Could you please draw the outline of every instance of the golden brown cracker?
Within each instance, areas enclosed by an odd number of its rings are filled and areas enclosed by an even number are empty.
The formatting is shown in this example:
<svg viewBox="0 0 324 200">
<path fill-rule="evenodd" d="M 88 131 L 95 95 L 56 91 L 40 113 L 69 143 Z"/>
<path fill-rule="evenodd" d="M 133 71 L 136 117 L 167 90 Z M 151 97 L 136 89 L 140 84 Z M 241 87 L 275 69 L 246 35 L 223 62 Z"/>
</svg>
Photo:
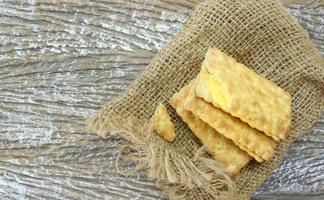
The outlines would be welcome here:
<svg viewBox="0 0 324 200">
<path fill-rule="evenodd" d="M 276 145 L 275 141 L 271 138 L 265 135 L 260 131 L 251 127 L 247 124 L 243 122 L 239 119 L 230 115 L 230 114 L 225 112 L 200 98 L 195 96 L 194 90 L 191 90 L 188 95 L 185 101 L 185 109 L 190 111 L 212 127 L 227 138 L 232 140 L 234 143 L 247 152 L 258 161 L 261 162 L 264 160 L 269 160 L 273 155 Z"/>
<path fill-rule="evenodd" d="M 153 124 L 153 128 L 156 132 L 156 133 L 162 137 L 167 141 L 172 142 L 174 139 L 176 135 L 175 136 L 174 126 L 169 115 L 168 115 L 166 107 L 161 103 L 159 103 L 155 110 L 155 111 L 151 119 Z"/>
<path fill-rule="evenodd" d="M 259 75 L 244 65 L 238 62 L 233 58 L 215 48 L 211 48 L 207 52 L 203 63 L 201 72 L 198 77 L 199 84 L 196 85 L 195 90 L 196 95 L 202 98 L 206 101 L 238 118 L 247 123 L 251 126 L 263 132 L 277 141 L 280 139 L 287 139 L 289 132 L 289 128 L 291 121 L 291 95 L 270 81 Z"/>
</svg>

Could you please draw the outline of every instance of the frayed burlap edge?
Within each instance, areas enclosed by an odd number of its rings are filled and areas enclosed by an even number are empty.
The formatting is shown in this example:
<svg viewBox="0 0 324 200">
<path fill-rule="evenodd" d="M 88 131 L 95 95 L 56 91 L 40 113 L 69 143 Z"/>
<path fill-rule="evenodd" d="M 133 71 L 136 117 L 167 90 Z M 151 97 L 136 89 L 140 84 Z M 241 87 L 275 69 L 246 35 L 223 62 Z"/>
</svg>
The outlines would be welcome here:
<svg viewBox="0 0 324 200">
<path fill-rule="evenodd" d="M 144 123 L 133 118 L 121 118 L 117 116 L 111 117 L 107 119 L 99 115 L 88 119 L 86 122 L 88 130 L 95 132 L 106 138 L 107 131 L 111 135 L 118 135 L 126 140 L 119 146 L 119 153 L 116 159 L 116 167 L 118 174 L 126 176 L 131 176 L 146 170 L 149 178 L 156 181 L 156 185 L 163 188 L 163 194 L 172 199 L 188 199 L 194 189 L 199 190 L 203 190 L 210 195 L 211 198 L 216 199 L 222 196 L 228 199 L 236 199 L 237 195 L 235 184 L 225 171 L 223 165 L 208 156 L 203 146 L 197 151 L 194 157 L 190 158 L 176 151 L 170 144 L 153 133 L 152 125 L 150 121 Z M 134 161 L 134 167 L 130 169 L 123 169 L 120 163 L 123 161 Z M 129 152 L 122 154 L 126 148 Z"/>
<path fill-rule="evenodd" d="M 236 177 L 234 182 L 223 170 L 222 165 L 206 155 L 203 146 L 192 159 L 176 151 L 170 144 L 159 137 L 153 132 L 152 125 L 148 122 L 144 123 L 131 118 L 122 118 L 115 116 L 108 119 L 99 113 L 94 117 L 90 118 L 85 122 L 89 131 L 97 133 L 103 137 L 105 137 L 117 134 L 125 140 L 120 146 L 119 153 L 116 160 L 116 169 L 119 174 L 125 176 L 132 176 L 139 172 L 143 172 L 147 173 L 149 178 L 155 181 L 157 186 L 163 189 L 163 195 L 171 199 L 232 199 L 249 199 L 250 196 L 243 197 L 238 195 L 238 191 L 244 190 L 244 188 L 237 188 L 235 182 L 240 181 L 240 176 Z M 277 167 L 284 157 L 289 145 L 299 137 L 292 137 L 285 141 L 279 144 L 284 151 L 276 152 Z M 124 170 L 119 165 L 120 160 L 133 161 L 137 161 L 133 168 Z M 123 155 L 123 149 L 129 148 L 133 150 L 130 154 Z M 204 190 L 204 193 L 210 196 L 199 196 L 199 190 Z M 319 119 L 320 112 L 318 117 L 313 119 L 314 123 Z M 312 128 L 313 124 L 310 124 L 305 130 Z M 322 103 L 321 111 L 324 107 L 324 103 Z M 272 175 L 269 172 L 268 176 Z"/>
</svg>

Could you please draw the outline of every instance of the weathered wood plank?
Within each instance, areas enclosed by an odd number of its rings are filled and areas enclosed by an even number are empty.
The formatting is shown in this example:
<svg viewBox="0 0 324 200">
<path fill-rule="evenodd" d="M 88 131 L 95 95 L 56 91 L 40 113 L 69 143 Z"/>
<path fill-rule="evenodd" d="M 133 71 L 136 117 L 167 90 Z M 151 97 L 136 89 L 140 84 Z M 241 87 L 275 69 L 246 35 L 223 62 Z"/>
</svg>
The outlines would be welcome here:
<svg viewBox="0 0 324 200">
<path fill-rule="evenodd" d="M 49 1 L 0 1 L 0 143 L 0 198 L 5 199 L 123 199 L 162 199 L 160 191 L 143 174 L 129 178 L 117 175 L 114 167 L 119 137 L 103 139 L 95 135 L 86 133 L 83 125 L 85 117 L 92 115 L 107 101 L 123 92 L 139 72 L 145 68 L 151 59 L 182 26 L 192 11 L 197 1 L 110 1 L 93 1 L 89 2 L 67 1 L 60 3 Z M 291 199 L 306 198 L 321 199 L 324 194 L 324 162 L 324 145 L 323 140 L 324 116 L 312 131 L 294 143 L 281 166 L 274 174 L 255 194 L 255 199 Z M 316 2 L 306 6 L 289 2 L 286 6 L 308 32 L 319 50 L 324 54 L 323 34 L 324 8 Z"/>
</svg>

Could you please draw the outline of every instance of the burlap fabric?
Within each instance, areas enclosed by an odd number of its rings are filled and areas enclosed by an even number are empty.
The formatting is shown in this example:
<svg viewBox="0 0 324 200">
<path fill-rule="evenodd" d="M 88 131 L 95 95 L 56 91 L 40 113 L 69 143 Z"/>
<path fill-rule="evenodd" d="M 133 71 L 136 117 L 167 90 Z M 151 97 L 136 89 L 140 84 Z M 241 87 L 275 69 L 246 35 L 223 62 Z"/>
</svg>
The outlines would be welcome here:
<svg viewBox="0 0 324 200">
<path fill-rule="evenodd" d="M 253 191 L 270 175 L 284 155 L 290 143 L 312 126 L 319 116 L 323 108 L 324 69 L 323 60 L 302 28 L 280 3 L 274 0 L 261 1 L 257 0 L 218 0 L 214 1 L 206 1 L 199 5 L 186 24 L 165 47 L 154 58 L 148 67 L 122 96 L 105 105 L 99 113 L 88 121 L 89 130 L 106 137 L 109 133 L 119 133 L 133 149 L 127 158 L 136 162 L 136 170 L 145 169 L 149 176 L 172 198 L 198 199 L 223 198 L 235 198 L 224 193 L 228 190 L 222 184 L 228 181 L 217 172 L 218 166 L 209 158 L 205 156 L 196 156 L 202 146 L 169 105 L 168 108 L 176 125 L 177 136 L 175 141 L 170 144 L 153 135 L 150 126 L 147 122 L 152 115 L 158 102 L 162 102 L 166 104 L 170 97 L 197 75 L 205 53 L 208 47 L 216 47 L 235 57 L 238 61 L 245 64 L 291 93 L 292 97 L 293 116 L 290 140 L 278 143 L 274 157 L 271 161 L 260 163 L 252 161 L 234 179 L 238 193 L 237 199 L 248 199 Z"/>
</svg>

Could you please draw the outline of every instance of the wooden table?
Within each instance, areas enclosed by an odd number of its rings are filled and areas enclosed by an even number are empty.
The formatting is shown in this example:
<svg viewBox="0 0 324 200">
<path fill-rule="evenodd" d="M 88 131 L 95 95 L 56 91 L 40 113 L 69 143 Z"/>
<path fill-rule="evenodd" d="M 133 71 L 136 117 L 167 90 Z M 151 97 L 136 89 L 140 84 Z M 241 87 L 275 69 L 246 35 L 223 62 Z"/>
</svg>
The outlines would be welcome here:
<svg viewBox="0 0 324 200">
<path fill-rule="evenodd" d="M 93 114 L 106 102 L 120 94 L 149 63 L 151 59 L 183 25 L 196 5 L 196 1 L 136 1 L 96 0 L 91 2 L 67 1 L 63 3 L 52 1 L 27 1 L 23 2 L 15 1 L 1 1 L 0 6 L 0 169 L 0 199 L 162 199 L 161 191 L 143 174 L 128 178 L 116 174 L 114 164 L 119 137 L 104 139 L 92 134 L 87 134 L 84 127 L 84 119 Z M 284 161 L 269 179 L 254 195 L 254 199 L 324 199 L 324 116 L 304 137 L 297 140 L 291 147 Z M 285 5 L 307 31 L 321 53 L 324 54 L 324 3 L 320 0 L 315 1 L 285 1 Z"/>
</svg>

